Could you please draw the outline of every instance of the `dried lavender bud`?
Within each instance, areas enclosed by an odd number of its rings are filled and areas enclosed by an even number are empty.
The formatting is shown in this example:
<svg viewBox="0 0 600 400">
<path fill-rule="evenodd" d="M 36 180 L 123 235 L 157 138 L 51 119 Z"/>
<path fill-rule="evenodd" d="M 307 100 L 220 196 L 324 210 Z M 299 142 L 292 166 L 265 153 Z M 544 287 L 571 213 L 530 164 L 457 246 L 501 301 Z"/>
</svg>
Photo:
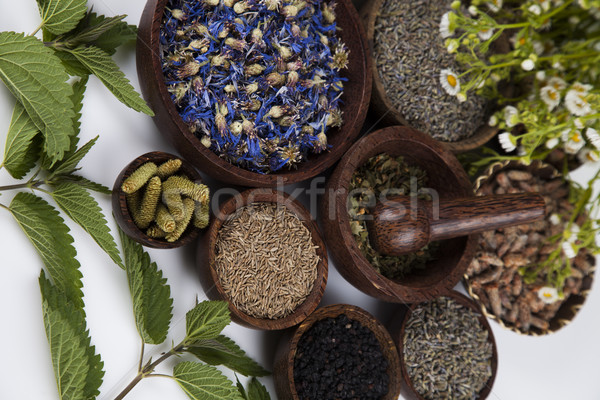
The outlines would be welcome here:
<svg viewBox="0 0 600 400">
<path fill-rule="evenodd" d="M 160 203 L 157 207 L 156 218 L 155 217 L 156 224 L 160 229 L 166 233 L 174 231 L 176 226 L 176 222 L 172 215 L 169 212 L 167 208 L 164 204 Z"/>
<path fill-rule="evenodd" d="M 160 178 L 157 176 L 153 176 L 148 182 L 138 211 L 133 214 L 135 225 L 142 229 L 147 228 L 154 219 L 159 199 L 160 199 L 162 186 Z"/>
<path fill-rule="evenodd" d="M 190 198 L 183 198 L 183 209 L 184 213 L 182 219 L 176 223 L 176 228 L 165 236 L 165 239 L 170 242 L 173 242 L 180 238 L 187 228 L 191 220 L 192 216 L 194 212 L 195 202 Z"/>
<path fill-rule="evenodd" d="M 156 175 L 162 180 L 163 180 L 172 175 L 176 173 L 180 168 L 182 164 L 181 159 L 170 159 L 162 164 L 157 168 Z"/>
<path fill-rule="evenodd" d="M 121 188 L 125 193 L 130 194 L 138 190 L 147 183 L 151 177 L 155 175 L 157 168 L 156 164 L 152 162 L 147 162 L 134 171 L 129 177 L 125 179 L 121 186 Z"/>
</svg>

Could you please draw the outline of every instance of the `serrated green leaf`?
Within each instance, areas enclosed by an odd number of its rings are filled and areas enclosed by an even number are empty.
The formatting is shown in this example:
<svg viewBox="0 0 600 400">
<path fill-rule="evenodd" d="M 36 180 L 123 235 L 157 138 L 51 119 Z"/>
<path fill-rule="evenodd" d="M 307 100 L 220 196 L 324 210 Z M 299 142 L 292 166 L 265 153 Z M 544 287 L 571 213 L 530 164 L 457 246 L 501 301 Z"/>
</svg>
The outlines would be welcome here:
<svg viewBox="0 0 600 400">
<path fill-rule="evenodd" d="M 57 41 L 61 42 L 71 48 L 81 44 L 93 44 L 103 35 L 123 23 L 122 20 L 127 16 L 123 15 L 119 15 L 112 17 L 98 16 L 94 13 L 88 13 L 80 22 L 76 29 L 63 37 L 57 38 Z"/>
<path fill-rule="evenodd" d="M 87 0 L 37 0 L 39 10 L 42 21 L 42 25 L 44 29 L 53 34 L 58 35 L 65 33 L 75 28 L 79 22 L 85 15 L 87 7 Z"/>
<path fill-rule="evenodd" d="M 151 116 L 155 115 L 131 85 L 123 73 L 107 53 L 99 48 L 93 46 L 89 47 L 80 46 L 74 49 L 65 49 L 69 52 L 92 73 L 97 76 L 119 101 L 137 111 L 143 112 Z"/>
<path fill-rule="evenodd" d="M 27 113 L 35 125 L 44 135 L 44 150 L 53 162 L 62 158 L 70 143 L 69 137 L 73 135 L 72 119 L 74 115 L 72 102 L 70 98 L 73 89 L 67 82 L 68 76 L 60 62 L 48 48 L 37 38 L 11 32 L 0 32 L 0 78 L 25 109 Z"/>
<path fill-rule="evenodd" d="M 144 342 L 150 344 L 161 344 L 166 338 L 172 316 L 173 301 L 170 295 L 170 287 L 155 263 L 151 261 L 149 256 L 143 249 L 141 245 L 130 238 L 119 229 L 122 245 L 124 262 L 133 303 L 134 314 L 137 329 Z"/>
<path fill-rule="evenodd" d="M 56 52 L 54 54 L 60 59 L 61 63 L 65 70 L 69 75 L 76 76 L 88 76 L 90 73 L 88 69 L 82 64 L 78 61 L 76 57 L 69 53 L 64 52 L 57 49 L 52 49 Z"/>
<path fill-rule="evenodd" d="M 248 400 L 271 400 L 270 396 L 265 386 L 260 383 L 254 376 L 250 382 L 248 386 Z"/>
<path fill-rule="evenodd" d="M 3 165 L 13 178 L 19 179 L 23 178 L 35 165 L 38 159 L 41 148 L 41 134 L 21 104 L 17 102 L 14 108 L 7 136 L 5 148 Z"/>
<path fill-rule="evenodd" d="M 223 301 L 203 301 L 186 313 L 186 337 L 183 342 L 188 346 L 192 345 L 198 341 L 216 338 L 231 321 L 227 303 Z"/>
<path fill-rule="evenodd" d="M 83 308 L 81 273 L 79 269 L 80 264 L 75 257 L 76 251 L 72 244 L 74 240 L 69 233 L 69 229 L 54 208 L 44 200 L 30 193 L 19 192 L 13 199 L 9 207 L 10 211 L 34 246 L 40 255 L 54 283 L 61 292 L 65 293 L 69 301 L 79 308 Z"/>
<path fill-rule="evenodd" d="M 91 344 L 91 339 L 86 327 L 85 316 L 82 309 L 74 306 L 64 294 L 46 278 L 43 269 L 39 279 L 40 290 L 42 295 L 42 309 L 45 329 L 49 344 L 60 400 L 85 400 L 92 399 L 99 395 L 99 390 L 104 374 L 102 360 Z"/>
<path fill-rule="evenodd" d="M 53 171 L 49 178 L 51 178 L 59 175 L 68 174 L 72 173 L 77 167 L 79 163 L 88 153 L 96 142 L 99 136 L 96 136 L 80 148 L 71 153 L 66 155 L 66 157 L 54 166 Z"/>
<path fill-rule="evenodd" d="M 231 339 L 223 335 L 219 335 L 213 339 L 203 340 L 196 343 L 187 350 L 206 363 L 213 365 L 223 365 L 234 371 L 246 376 L 265 376 L 271 374 L 256 362 L 245 354 L 245 352 Z"/>
<path fill-rule="evenodd" d="M 235 375 L 236 379 L 236 386 L 238 390 L 238 391 L 244 400 L 249 400 L 248 395 L 243 385 L 240 381 L 237 375 Z"/>
<path fill-rule="evenodd" d="M 199 363 L 193 362 L 181 362 L 174 367 L 174 377 L 177 382 L 190 399 L 195 400 L 240 400 L 241 398 L 233 383 L 222 374 L 219 370 L 214 367 Z"/>
<path fill-rule="evenodd" d="M 72 182 L 86 189 L 98 192 L 98 193 L 110 195 L 113 192 L 109 188 L 101 184 L 92 181 L 79 175 L 70 174 L 61 176 L 61 180 L 65 182 Z"/>
<path fill-rule="evenodd" d="M 61 209 L 74 221 L 82 227 L 111 258 L 118 265 L 123 265 L 116 245 L 101 209 L 95 199 L 81 186 L 71 182 L 62 182 L 57 185 L 51 195 Z"/>
</svg>

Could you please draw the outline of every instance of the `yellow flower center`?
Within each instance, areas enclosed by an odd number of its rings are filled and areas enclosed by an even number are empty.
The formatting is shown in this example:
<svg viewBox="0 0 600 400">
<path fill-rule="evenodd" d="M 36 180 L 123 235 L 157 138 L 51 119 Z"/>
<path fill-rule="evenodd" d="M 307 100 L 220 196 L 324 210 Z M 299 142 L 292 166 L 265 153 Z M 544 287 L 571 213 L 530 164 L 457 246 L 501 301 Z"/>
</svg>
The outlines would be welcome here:
<svg viewBox="0 0 600 400">
<path fill-rule="evenodd" d="M 543 295 L 544 297 L 550 299 L 548 298 L 552 298 L 552 294 L 547 292 L 543 293 Z"/>
<path fill-rule="evenodd" d="M 572 139 L 575 143 L 579 143 L 581 140 L 581 136 L 579 134 L 575 134 L 572 137 Z"/>
<path fill-rule="evenodd" d="M 450 86 L 454 88 L 457 84 L 457 80 L 455 76 L 452 75 L 448 75 L 447 77 L 447 81 Z"/>
<path fill-rule="evenodd" d="M 521 45 L 525 45 L 526 43 L 526 42 L 525 38 L 520 38 L 519 40 L 519 44 Z"/>
<path fill-rule="evenodd" d="M 549 90 L 548 95 L 551 100 L 557 100 L 557 98 L 558 96 L 556 91 L 550 91 Z"/>
</svg>

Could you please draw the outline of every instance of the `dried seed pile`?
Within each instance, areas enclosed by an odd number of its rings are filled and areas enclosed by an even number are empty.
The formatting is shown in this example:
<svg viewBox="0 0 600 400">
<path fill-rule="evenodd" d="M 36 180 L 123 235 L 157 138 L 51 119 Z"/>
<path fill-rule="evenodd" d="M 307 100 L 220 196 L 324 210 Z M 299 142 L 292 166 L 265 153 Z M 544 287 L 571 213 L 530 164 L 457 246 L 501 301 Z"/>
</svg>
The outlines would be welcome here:
<svg viewBox="0 0 600 400">
<path fill-rule="evenodd" d="M 424 268 L 429 261 L 435 258 L 435 254 L 439 247 L 439 243 L 433 242 L 417 252 L 400 256 L 387 256 L 379 253 L 371 247 L 366 222 L 370 207 L 375 206 L 375 201 L 383 195 L 389 197 L 396 195 L 418 195 L 420 199 L 428 199 L 427 194 L 418 192 L 426 187 L 428 180 L 426 172 L 417 166 L 412 166 L 405 163 L 403 157 L 392 157 L 387 154 L 383 153 L 371 158 L 354 172 L 349 187 L 349 213 L 351 230 L 363 255 L 379 273 L 390 279 L 398 279 L 415 270 Z"/>
<path fill-rule="evenodd" d="M 544 273 L 539 274 L 536 282 L 526 283 L 519 272 L 520 268 L 537 265 L 547 259 L 549 254 L 557 249 L 558 243 L 548 241 L 548 238 L 562 233 L 574 207 L 568 198 L 569 190 L 568 186 L 561 178 L 543 179 L 528 172 L 517 169 L 508 169 L 497 173 L 495 177 L 481 186 L 477 193 L 481 195 L 526 192 L 538 192 L 543 195 L 546 203 L 546 219 L 532 223 L 486 232 L 481 236 L 477 253 L 467 271 L 472 290 L 479 298 L 488 311 L 500 319 L 507 325 L 518 329 L 523 332 L 534 330 L 543 331 L 549 329 L 549 321 L 553 319 L 560 307 L 571 294 L 578 294 L 581 288 L 583 278 L 589 274 L 593 267 L 593 260 L 586 249 L 581 249 L 571 263 L 572 273 L 565 283 L 564 298 L 547 305 L 539 296 L 538 291 L 546 285 L 547 278 Z M 565 216 L 557 224 L 553 224 L 549 218 L 554 214 Z"/>
<path fill-rule="evenodd" d="M 294 361 L 294 383 L 300 400 L 319 400 L 358 399 L 362 400 L 379 399 L 388 393 L 389 377 L 386 372 L 388 363 L 384 356 L 379 342 L 373 332 L 359 322 L 348 318 L 344 313 L 334 318 L 326 318 L 316 322 L 312 327 L 303 334 L 299 341 Z"/>
<path fill-rule="evenodd" d="M 405 326 L 404 347 L 403 352 L 406 369 L 415 390 L 426 399 L 440 399 L 467 400 L 475 399 L 492 375 L 491 361 L 493 354 L 493 345 L 488 339 L 488 333 L 481 325 L 478 319 L 479 314 L 447 297 L 441 297 L 430 302 L 421 304 L 415 308 Z"/>
<path fill-rule="evenodd" d="M 374 44 L 375 63 L 387 95 L 393 105 L 411 126 L 426 133 L 439 140 L 454 141 L 469 137 L 484 123 L 487 102 L 484 98 L 470 93 L 465 103 L 460 103 L 456 97 L 446 93 L 440 83 L 440 74 L 442 69 L 449 69 L 460 73 L 461 68 L 454 55 L 448 53 L 439 31 L 439 25 L 442 15 L 451 9 L 451 0 L 384 0 L 378 16 L 375 21 Z"/>
<path fill-rule="evenodd" d="M 121 189 L 126 195 L 127 205 L 134 222 L 137 227 L 145 231 L 148 236 L 173 242 L 180 238 L 190 224 L 199 228 L 205 228 L 209 221 L 209 190 L 207 186 L 193 182 L 187 177 L 178 173 L 183 161 L 179 159 L 171 159 L 158 166 L 152 162 L 148 162 L 142 165 L 123 181 Z"/>
<path fill-rule="evenodd" d="M 275 319 L 282 318 L 293 312 L 306 298 L 310 294 L 317 276 L 317 266 L 320 260 L 313 243 L 311 233 L 295 214 L 283 206 L 272 203 L 254 203 L 239 209 L 226 220 L 219 231 L 215 246 L 216 251 L 215 268 L 224 291 L 235 306 L 243 312 L 253 317 Z"/>
</svg>

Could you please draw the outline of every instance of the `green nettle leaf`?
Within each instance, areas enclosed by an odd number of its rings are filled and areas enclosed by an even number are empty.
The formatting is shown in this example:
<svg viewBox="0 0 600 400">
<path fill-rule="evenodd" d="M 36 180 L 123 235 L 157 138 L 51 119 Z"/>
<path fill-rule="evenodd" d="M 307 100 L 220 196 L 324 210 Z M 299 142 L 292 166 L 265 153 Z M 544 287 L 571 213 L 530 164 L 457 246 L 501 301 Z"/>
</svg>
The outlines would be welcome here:
<svg viewBox="0 0 600 400">
<path fill-rule="evenodd" d="M 44 134 L 44 151 L 52 162 L 59 160 L 69 148 L 70 142 L 69 137 L 73 135 L 72 119 L 74 115 L 73 106 L 71 99 L 72 89 L 67 82 L 68 76 L 60 62 L 48 48 L 37 38 L 11 32 L 0 32 L 0 78 L 16 98 L 20 102 L 35 125 Z"/>
<path fill-rule="evenodd" d="M 15 105 L 10 124 L 5 147 L 3 166 L 5 167 L 12 177 L 19 179 L 23 178 L 35 165 L 38 159 L 41 148 L 41 140 L 39 131 L 21 104 L 17 102 Z"/>
<path fill-rule="evenodd" d="M 39 281 L 42 298 L 42 308 L 44 324 L 50 348 L 52 363 L 55 374 L 60 400 L 85 400 L 92 399 L 99 395 L 99 389 L 104 375 L 102 359 L 95 352 L 95 347 L 90 345 L 91 340 L 89 333 L 86 329 L 85 316 L 82 309 L 74 306 L 64 294 L 46 278 L 42 269 Z"/>
<path fill-rule="evenodd" d="M 151 116 L 155 115 L 131 85 L 123 73 L 107 53 L 99 48 L 80 46 L 74 49 L 65 49 L 76 57 L 78 61 L 82 64 L 92 73 L 97 76 L 108 89 L 123 103 L 134 110 L 143 112 Z"/>
<path fill-rule="evenodd" d="M 111 258 L 118 265 L 123 265 L 116 245 L 101 209 L 96 201 L 85 188 L 75 183 L 67 182 L 62 182 L 55 186 L 55 190 L 51 193 L 53 198 L 61 209 L 74 221 L 82 227 L 98 244 Z"/>
<path fill-rule="evenodd" d="M 214 367 L 199 363 L 193 362 L 181 362 L 174 367 L 174 378 L 191 400 L 239 400 L 241 398 L 236 388 L 219 370 Z"/>
<path fill-rule="evenodd" d="M 135 319 L 138 332 L 146 344 L 161 344 L 166 338 L 172 316 L 173 301 L 170 295 L 170 287 L 155 263 L 150 261 L 149 255 L 143 249 L 141 245 L 131 239 L 120 230 L 124 259 L 133 305 Z"/>
<path fill-rule="evenodd" d="M 79 269 L 80 264 L 75 257 L 76 251 L 72 244 L 74 240 L 69 233 L 69 228 L 65 225 L 64 221 L 53 207 L 44 200 L 30 193 L 18 192 L 8 208 L 40 255 L 54 283 L 67 297 L 69 301 L 79 308 L 83 308 L 81 273 Z"/>
<path fill-rule="evenodd" d="M 86 189 L 98 192 L 98 193 L 110 195 L 113 192 L 109 188 L 101 184 L 92 181 L 79 175 L 70 174 L 61 176 L 61 181 L 66 182 L 73 182 Z"/>
<path fill-rule="evenodd" d="M 270 396 L 265 386 L 260 383 L 254 376 L 250 382 L 248 386 L 248 400 L 270 400 Z"/>
<path fill-rule="evenodd" d="M 90 74 L 89 70 L 82 64 L 78 60 L 75 56 L 69 53 L 64 52 L 58 49 L 53 49 L 55 52 L 55 56 L 60 59 L 61 63 L 65 70 L 69 75 L 76 76 L 86 76 Z"/>
<path fill-rule="evenodd" d="M 96 41 L 103 35 L 122 24 L 128 25 L 126 23 L 120 22 L 127 16 L 123 15 L 119 15 L 112 17 L 98 16 L 94 13 L 89 12 L 80 22 L 77 28 L 63 38 L 58 38 L 58 41 L 64 42 L 70 47 L 75 47 L 80 44 L 91 44 L 96 45 Z"/>
<path fill-rule="evenodd" d="M 43 28 L 53 34 L 58 35 L 65 33 L 76 27 L 78 23 L 85 15 L 87 8 L 87 0 L 37 0 L 39 10 L 42 21 Z"/>
<path fill-rule="evenodd" d="M 246 376 L 265 376 L 271 374 L 256 362 L 245 354 L 245 352 L 231 339 L 223 335 L 219 335 L 213 339 L 204 340 L 197 342 L 191 347 L 186 350 L 191 353 L 206 363 L 213 365 L 224 365 L 230 369 Z"/>
<path fill-rule="evenodd" d="M 93 146 L 96 142 L 99 136 L 96 136 L 80 148 L 73 152 L 69 154 L 67 154 L 65 158 L 55 165 L 52 172 L 51 177 L 71 173 L 76 170 L 79 163 L 89 152 Z"/>
<path fill-rule="evenodd" d="M 227 303 L 223 301 L 203 301 L 186 313 L 186 337 L 184 341 L 188 347 L 198 341 L 216 338 L 221 332 L 231 321 Z"/>
</svg>

